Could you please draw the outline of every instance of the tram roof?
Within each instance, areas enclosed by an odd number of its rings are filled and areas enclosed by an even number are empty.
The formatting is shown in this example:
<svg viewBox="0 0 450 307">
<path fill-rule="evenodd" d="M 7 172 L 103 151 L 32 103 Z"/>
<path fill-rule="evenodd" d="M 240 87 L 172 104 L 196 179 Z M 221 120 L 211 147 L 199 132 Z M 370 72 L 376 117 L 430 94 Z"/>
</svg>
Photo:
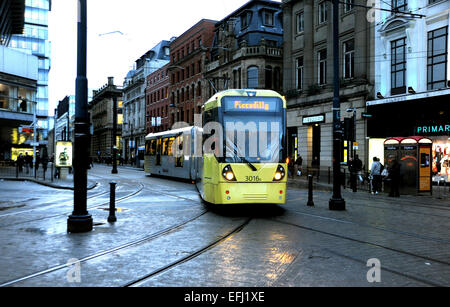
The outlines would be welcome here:
<svg viewBox="0 0 450 307">
<path fill-rule="evenodd" d="M 182 133 L 190 131 L 195 127 L 191 126 L 190 127 L 186 127 L 177 129 L 160 132 L 156 133 L 152 133 L 148 134 L 145 138 L 147 140 L 162 137 L 169 137 L 176 136 Z"/>
<path fill-rule="evenodd" d="M 228 96 L 235 96 L 254 97 L 252 96 L 261 97 L 279 97 L 283 99 L 284 108 L 286 108 L 286 103 L 285 98 L 275 91 L 271 90 L 259 89 L 228 89 L 230 90 L 225 90 L 217 93 L 211 97 L 208 101 L 204 103 L 203 108 L 205 110 L 207 110 L 221 106 L 221 98 Z"/>
</svg>

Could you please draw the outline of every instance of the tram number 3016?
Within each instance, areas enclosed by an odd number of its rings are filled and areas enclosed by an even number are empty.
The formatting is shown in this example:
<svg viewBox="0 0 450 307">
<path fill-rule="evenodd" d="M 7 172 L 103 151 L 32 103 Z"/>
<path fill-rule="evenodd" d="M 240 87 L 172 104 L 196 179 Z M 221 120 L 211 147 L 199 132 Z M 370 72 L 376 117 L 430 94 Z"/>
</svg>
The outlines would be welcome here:
<svg viewBox="0 0 450 307">
<path fill-rule="evenodd" d="M 260 177 L 258 176 L 245 176 L 245 181 L 248 182 L 260 182 L 262 181 Z"/>
</svg>

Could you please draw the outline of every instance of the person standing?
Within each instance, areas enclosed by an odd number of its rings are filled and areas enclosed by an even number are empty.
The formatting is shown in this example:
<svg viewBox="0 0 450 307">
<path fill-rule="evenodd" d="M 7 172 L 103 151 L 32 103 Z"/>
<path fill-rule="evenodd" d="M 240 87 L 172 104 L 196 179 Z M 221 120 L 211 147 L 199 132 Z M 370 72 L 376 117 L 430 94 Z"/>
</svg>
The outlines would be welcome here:
<svg viewBox="0 0 450 307">
<path fill-rule="evenodd" d="M 370 172 L 373 178 L 373 187 L 372 194 L 378 194 L 381 190 L 381 163 L 380 163 L 378 158 L 376 157 L 374 157 L 371 169 L 371 172 Z"/>
<path fill-rule="evenodd" d="M 391 180 L 391 189 L 389 195 L 391 197 L 400 197 L 399 189 L 400 181 L 400 169 L 401 165 L 399 164 L 397 160 L 393 160 L 391 167 L 389 169 L 389 177 Z"/>
</svg>

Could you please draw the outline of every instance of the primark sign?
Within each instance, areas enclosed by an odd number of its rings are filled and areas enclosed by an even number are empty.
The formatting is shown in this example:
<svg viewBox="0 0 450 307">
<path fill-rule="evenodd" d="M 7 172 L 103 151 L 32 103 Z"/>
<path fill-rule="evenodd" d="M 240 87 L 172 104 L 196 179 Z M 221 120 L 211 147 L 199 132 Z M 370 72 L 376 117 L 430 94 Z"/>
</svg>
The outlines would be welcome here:
<svg viewBox="0 0 450 307">
<path fill-rule="evenodd" d="M 431 125 L 419 126 L 415 128 L 415 131 L 416 135 L 449 135 L 450 133 L 450 124 L 443 124 L 441 125 Z"/>
</svg>

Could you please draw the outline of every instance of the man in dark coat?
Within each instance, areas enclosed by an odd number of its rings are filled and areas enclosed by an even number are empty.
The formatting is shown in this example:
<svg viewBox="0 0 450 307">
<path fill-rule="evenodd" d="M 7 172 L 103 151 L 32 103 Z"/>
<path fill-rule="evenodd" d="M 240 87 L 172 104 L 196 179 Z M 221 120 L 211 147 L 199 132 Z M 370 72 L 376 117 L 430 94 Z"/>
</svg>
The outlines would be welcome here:
<svg viewBox="0 0 450 307">
<path fill-rule="evenodd" d="M 397 160 L 393 160 L 391 166 L 389 170 L 389 177 L 391 180 L 391 188 L 389 196 L 392 197 L 400 197 L 399 189 L 400 181 L 400 169 L 401 165 L 399 164 Z"/>
</svg>

